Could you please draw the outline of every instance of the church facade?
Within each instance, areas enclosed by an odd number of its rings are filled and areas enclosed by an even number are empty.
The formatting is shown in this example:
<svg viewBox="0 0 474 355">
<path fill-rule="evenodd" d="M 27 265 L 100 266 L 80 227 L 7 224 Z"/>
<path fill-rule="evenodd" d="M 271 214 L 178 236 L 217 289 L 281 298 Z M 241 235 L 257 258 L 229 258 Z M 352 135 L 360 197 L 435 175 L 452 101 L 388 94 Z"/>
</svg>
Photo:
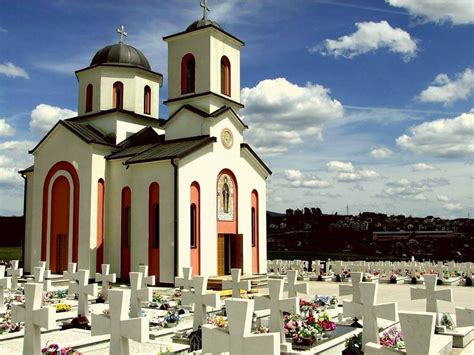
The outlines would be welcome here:
<svg viewBox="0 0 474 355">
<path fill-rule="evenodd" d="M 121 42 L 103 48 L 96 53 L 89 67 L 76 71 L 79 86 L 78 103 L 78 116 L 58 122 L 32 150 L 35 165 L 20 172 L 25 178 L 25 207 L 26 229 L 24 256 L 25 271 L 30 271 L 43 259 L 53 273 L 62 273 L 70 262 L 78 262 L 78 267 L 100 272 L 101 263 L 109 263 L 118 277 L 125 278 L 141 264 L 149 265 L 149 270 L 161 283 L 171 283 L 183 267 L 192 265 L 193 273 L 210 276 L 228 274 L 233 266 L 242 268 L 244 274 L 266 272 L 266 180 L 272 172 L 243 139 L 243 133 L 248 127 L 240 118 L 240 50 L 244 43 L 205 17 L 193 23 L 185 31 L 163 38 L 168 44 L 168 119 L 159 119 L 160 90 L 163 80 L 162 75 L 151 70 L 149 62 L 138 49 L 123 43 L 123 27 L 119 30 Z"/>
</svg>

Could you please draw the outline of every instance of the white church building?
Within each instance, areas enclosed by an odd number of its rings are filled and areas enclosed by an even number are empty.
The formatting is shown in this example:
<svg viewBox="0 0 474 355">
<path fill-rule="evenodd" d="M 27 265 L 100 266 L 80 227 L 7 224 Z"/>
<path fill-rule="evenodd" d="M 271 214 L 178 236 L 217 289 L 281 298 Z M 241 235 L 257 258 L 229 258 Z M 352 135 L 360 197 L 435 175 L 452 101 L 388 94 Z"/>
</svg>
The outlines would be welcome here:
<svg viewBox="0 0 474 355">
<path fill-rule="evenodd" d="M 126 34 L 121 26 L 119 43 L 104 47 L 95 54 L 89 67 L 76 71 L 78 83 L 78 116 L 59 121 L 30 152 L 34 158 L 34 165 L 20 172 L 25 178 L 25 207 L 26 229 L 24 256 L 24 269 L 29 272 L 43 259 L 53 273 L 62 273 L 70 262 L 78 262 L 78 267 L 100 272 L 101 263 L 110 263 L 112 272 L 124 279 L 141 264 L 149 265 L 149 273 L 155 275 L 160 283 L 171 283 L 182 267 L 192 266 L 194 273 L 209 276 L 229 274 L 232 267 L 241 267 L 244 274 L 266 272 L 266 180 L 272 172 L 243 139 L 243 133 L 248 127 L 240 118 L 240 51 L 244 43 L 208 19 L 205 8 L 203 19 L 193 23 L 184 31 L 163 38 L 168 44 L 168 98 L 165 102 L 170 116 L 165 120 L 159 118 L 160 92 L 164 76 L 153 71 L 146 57 L 137 49 L 124 43 L 123 38 Z"/>
</svg>

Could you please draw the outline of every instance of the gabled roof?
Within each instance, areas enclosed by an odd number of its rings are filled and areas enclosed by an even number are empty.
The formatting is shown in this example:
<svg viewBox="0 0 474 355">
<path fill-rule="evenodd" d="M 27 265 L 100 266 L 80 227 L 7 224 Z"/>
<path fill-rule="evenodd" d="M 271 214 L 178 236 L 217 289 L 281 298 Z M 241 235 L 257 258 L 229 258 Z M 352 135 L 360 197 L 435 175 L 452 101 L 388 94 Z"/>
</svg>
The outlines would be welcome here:
<svg viewBox="0 0 474 355">
<path fill-rule="evenodd" d="M 182 158 L 208 145 L 217 141 L 216 137 L 212 137 L 208 136 L 199 136 L 166 141 L 159 143 L 144 151 L 125 161 L 125 165 L 140 163 L 178 158 Z"/>
<path fill-rule="evenodd" d="M 250 146 L 249 144 L 245 143 L 241 143 L 241 149 L 246 149 L 258 162 L 268 173 L 270 176 L 272 173 L 272 172 L 269 168 L 263 161 Z"/>
<path fill-rule="evenodd" d="M 60 125 L 66 128 L 77 136 L 86 143 L 91 144 L 91 143 L 115 147 L 116 145 L 115 143 L 105 137 L 105 135 L 90 125 L 82 125 L 69 120 L 59 120 L 53 127 L 29 153 L 34 153 L 37 149 L 50 135 L 56 128 Z"/>
<path fill-rule="evenodd" d="M 148 122 L 153 123 L 157 122 L 161 125 L 167 122 L 167 120 L 159 118 L 159 119 L 144 115 L 138 114 L 132 111 L 120 109 L 118 109 L 112 108 L 114 109 L 103 110 L 94 113 L 82 115 L 66 119 L 66 121 L 70 121 L 79 122 L 86 120 L 93 117 L 116 112 L 123 113 L 123 114 L 132 116 Z"/>
<path fill-rule="evenodd" d="M 205 92 L 193 94 L 190 94 L 183 96 L 178 97 L 164 101 L 163 103 L 166 104 L 194 98 L 199 97 L 210 95 L 217 97 L 231 103 L 236 105 L 244 109 L 244 105 L 239 102 L 236 101 L 225 95 L 222 95 L 211 91 L 207 91 Z"/>
<path fill-rule="evenodd" d="M 22 170 L 19 170 L 18 173 L 20 174 L 24 174 L 29 172 L 33 172 L 34 170 L 34 165 L 33 165 L 29 166 L 29 167 Z"/>
<path fill-rule="evenodd" d="M 117 145 L 124 148 L 152 143 L 154 144 L 159 142 L 161 138 L 159 134 L 151 127 L 147 126 L 136 132 L 120 143 Z"/>
<path fill-rule="evenodd" d="M 183 110 L 187 110 L 196 114 L 204 118 L 216 118 L 227 111 L 231 111 L 234 115 L 239 123 L 245 128 L 249 127 L 243 122 L 235 111 L 229 106 L 223 106 L 212 113 L 208 113 L 204 111 L 189 104 L 185 104 L 172 114 L 167 121 L 162 124 L 163 127 L 167 126 L 169 122 L 170 122 Z"/>
</svg>

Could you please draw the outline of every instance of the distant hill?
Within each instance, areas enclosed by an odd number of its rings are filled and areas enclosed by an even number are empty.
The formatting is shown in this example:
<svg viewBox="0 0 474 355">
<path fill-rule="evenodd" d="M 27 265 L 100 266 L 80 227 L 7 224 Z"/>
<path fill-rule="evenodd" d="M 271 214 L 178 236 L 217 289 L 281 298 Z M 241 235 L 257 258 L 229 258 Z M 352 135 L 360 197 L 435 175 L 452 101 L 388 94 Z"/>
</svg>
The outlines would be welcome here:
<svg viewBox="0 0 474 355">
<path fill-rule="evenodd" d="M 6 247 L 21 246 L 22 241 L 24 236 L 25 226 L 24 221 L 24 217 L 13 216 L 9 217 L 0 217 L 0 247 Z"/>
<path fill-rule="evenodd" d="M 267 216 L 274 218 L 283 217 L 287 216 L 283 213 L 274 212 L 270 211 L 267 211 Z"/>
</svg>

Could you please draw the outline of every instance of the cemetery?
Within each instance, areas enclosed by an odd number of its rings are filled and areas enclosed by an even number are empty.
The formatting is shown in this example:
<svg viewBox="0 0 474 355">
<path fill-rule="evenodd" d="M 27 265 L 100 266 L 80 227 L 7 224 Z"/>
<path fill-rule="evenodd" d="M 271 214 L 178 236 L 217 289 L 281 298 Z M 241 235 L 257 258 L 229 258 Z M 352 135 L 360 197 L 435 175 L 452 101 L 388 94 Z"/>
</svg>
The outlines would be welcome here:
<svg viewBox="0 0 474 355">
<path fill-rule="evenodd" d="M 89 270 L 80 269 L 72 262 L 62 275 L 50 273 L 43 261 L 35 268 L 33 275 L 23 275 L 16 261 L 0 266 L 0 290 L 3 294 L 0 312 L 0 347 L 2 353 L 19 354 L 94 354 L 197 353 L 264 354 L 293 353 L 344 354 L 469 354 L 474 345 L 474 310 L 472 306 L 472 286 L 467 280 L 472 277 L 470 264 L 418 262 L 414 271 L 414 262 L 387 263 L 379 262 L 311 261 L 295 261 L 270 260 L 267 266 L 267 274 L 262 274 L 263 280 L 256 288 L 238 269 L 231 269 L 231 275 L 221 278 L 221 287 L 216 287 L 216 280 L 201 276 L 193 276 L 192 268 L 183 268 L 173 287 L 156 286 L 145 265 L 131 273 L 129 283 L 117 283 L 107 264 L 101 265 L 102 272 L 91 277 Z M 384 283 L 376 276 L 388 274 L 410 280 L 414 272 L 420 272 L 423 282 L 415 281 L 410 284 L 395 282 Z M 458 278 L 458 284 L 443 284 L 446 274 Z M 465 299 L 460 302 L 454 298 L 459 294 Z M 331 276 L 330 281 L 320 276 Z M 403 297 L 393 296 L 404 293 Z"/>
</svg>

